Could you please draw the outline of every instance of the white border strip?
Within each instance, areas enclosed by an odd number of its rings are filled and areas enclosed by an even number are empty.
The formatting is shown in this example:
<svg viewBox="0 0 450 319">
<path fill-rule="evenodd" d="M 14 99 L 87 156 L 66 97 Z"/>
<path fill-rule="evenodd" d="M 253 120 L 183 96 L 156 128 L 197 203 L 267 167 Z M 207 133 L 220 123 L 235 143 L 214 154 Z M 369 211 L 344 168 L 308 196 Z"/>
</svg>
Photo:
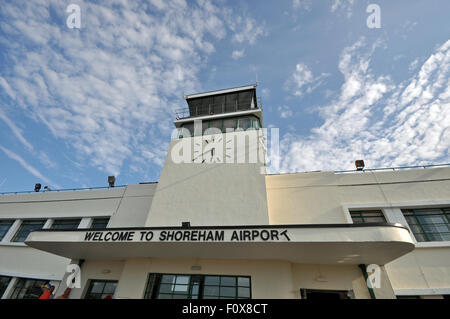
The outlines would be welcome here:
<svg viewBox="0 0 450 319">
<path fill-rule="evenodd" d="M 450 295 L 450 288 L 421 288 L 417 289 L 394 289 L 395 295 L 400 296 L 408 296 L 417 295 L 421 296 L 438 295 Z"/>
</svg>

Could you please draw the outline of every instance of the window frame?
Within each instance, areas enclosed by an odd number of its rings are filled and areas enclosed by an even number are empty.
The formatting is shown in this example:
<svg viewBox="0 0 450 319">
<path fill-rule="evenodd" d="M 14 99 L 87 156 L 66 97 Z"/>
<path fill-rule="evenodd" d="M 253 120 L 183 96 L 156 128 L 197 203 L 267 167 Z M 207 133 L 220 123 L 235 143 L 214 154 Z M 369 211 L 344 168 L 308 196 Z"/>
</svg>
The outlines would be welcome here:
<svg viewBox="0 0 450 319">
<path fill-rule="evenodd" d="M 178 298 L 172 298 L 176 295 L 186 295 L 186 299 L 192 300 L 205 299 L 252 299 L 252 285 L 251 276 L 241 275 L 203 274 L 187 274 L 165 273 L 148 273 L 146 285 L 144 292 L 143 299 L 162 299 L 164 298 L 159 298 L 161 285 L 169 284 L 169 283 L 162 283 L 163 276 L 175 276 L 173 282 L 169 285 L 173 286 L 170 293 L 163 292 L 162 295 L 170 296 L 170 299 L 180 299 Z M 177 277 L 187 276 L 189 277 L 189 281 L 187 285 L 188 290 L 187 294 L 177 293 L 173 289 L 173 287 L 177 285 Z M 221 287 L 227 288 L 234 287 L 235 289 L 234 297 L 221 295 Z M 218 287 L 218 295 L 205 295 L 205 287 Z M 205 279 L 208 277 L 219 277 L 219 285 L 205 284 Z M 222 278 L 234 278 L 235 282 L 235 285 L 222 285 Z M 249 297 L 239 297 L 239 288 L 245 288 L 249 290 Z M 193 283 L 199 283 L 196 298 L 193 298 Z M 243 285 L 239 285 L 239 278 L 244 278 L 248 280 L 248 286 Z M 211 298 L 204 298 L 209 297 Z"/>
<path fill-rule="evenodd" d="M 89 278 L 86 292 L 84 295 L 83 299 L 99 299 L 101 300 L 106 298 L 103 298 L 109 295 L 113 298 L 115 294 L 118 284 L 118 280 L 114 280 L 94 279 L 90 279 Z M 93 287 L 94 283 L 102 283 L 103 285 L 102 292 L 100 293 L 92 293 L 91 291 Z M 106 285 L 109 283 L 115 283 L 115 286 L 114 291 L 112 294 L 108 293 L 104 293 Z M 102 297 L 100 298 L 89 298 L 87 297 L 91 294 L 99 295 Z"/>
<path fill-rule="evenodd" d="M 0 230 L 0 243 L 3 240 L 11 228 L 14 224 L 15 220 L 11 219 L 4 219 L 0 220 L 0 226 L 2 226 L 6 224 L 10 223 L 9 227 L 5 230 L 3 234 L 2 235 L 3 230 Z"/>
<path fill-rule="evenodd" d="M 43 291 L 38 295 L 34 295 L 36 296 L 32 298 L 26 297 L 28 298 L 23 298 L 24 296 L 32 294 L 26 292 L 32 287 L 34 288 L 39 287 L 49 282 L 49 281 L 44 279 L 22 278 L 18 278 L 17 282 L 15 284 L 9 297 L 9 299 L 40 299 L 38 298 L 42 295 Z M 25 288 L 25 284 L 29 281 L 34 282 L 32 283 L 34 284 L 29 287 Z M 23 289 L 26 289 L 23 297 L 19 298 L 18 297 Z"/>
<path fill-rule="evenodd" d="M 430 208 L 413 208 L 401 209 L 402 214 L 406 221 L 414 237 L 418 243 L 439 242 L 449 241 L 449 239 L 436 240 L 429 236 L 438 235 L 442 233 L 450 233 L 450 231 L 446 232 L 434 232 L 428 231 L 423 227 L 426 225 L 446 225 L 450 229 L 450 207 L 432 207 Z M 422 223 L 418 217 L 422 217 L 424 216 L 442 216 L 443 220 L 447 220 L 447 223 Z M 425 211 L 435 211 L 439 211 L 439 213 L 430 213 L 426 214 Z M 417 232 L 413 226 L 417 226 L 422 231 Z M 409 218 L 414 219 L 415 223 L 410 222 Z M 422 238 L 426 240 L 418 240 Z"/>
<path fill-rule="evenodd" d="M 387 223 L 387 219 L 382 209 L 356 209 L 354 210 L 349 210 L 350 217 L 354 225 L 355 224 L 359 224 L 376 223 Z M 370 218 L 375 218 L 373 217 L 377 218 L 381 217 L 385 220 L 381 221 L 373 222 L 369 221 L 365 221 L 365 219 Z M 378 213 L 378 216 L 366 216 L 364 215 L 368 213 Z M 362 220 L 359 222 L 355 222 L 355 218 L 360 219 Z"/>
<path fill-rule="evenodd" d="M 109 224 L 111 217 L 95 217 L 91 219 L 93 220 L 92 221 L 91 224 L 89 228 L 92 229 L 106 229 L 108 224 Z M 94 227 L 95 221 L 97 220 L 106 220 L 106 223 L 104 228 Z"/>
<path fill-rule="evenodd" d="M 59 219 L 54 219 L 50 227 L 50 229 L 55 230 L 73 230 L 78 229 L 79 226 L 81 222 L 82 218 L 57 218 Z M 64 228 L 66 227 L 59 228 L 61 227 L 55 228 L 55 226 L 59 223 L 63 223 L 58 225 L 65 225 L 63 224 L 66 222 L 75 222 L 73 221 L 78 221 L 76 227 L 72 228 Z"/>
<path fill-rule="evenodd" d="M 45 219 L 26 219 L 21 221 L 20 226 L 19 226 L 11 240 L 11 242 L 20 243 L 24 243 L 25 241 L 25 240 L 31 232 L 39 229 L 43 229 L 47 220 Z M 17 240 L 17 239 L 21 233 L 22 231 L 22 229 L 26 223 L 30 223 L 28 222 L 42 222 L 42 224 L 41 228 L 39 228 L 29 231 L 27 235 L 25 236 L 23 240 Z"/>
</svg>

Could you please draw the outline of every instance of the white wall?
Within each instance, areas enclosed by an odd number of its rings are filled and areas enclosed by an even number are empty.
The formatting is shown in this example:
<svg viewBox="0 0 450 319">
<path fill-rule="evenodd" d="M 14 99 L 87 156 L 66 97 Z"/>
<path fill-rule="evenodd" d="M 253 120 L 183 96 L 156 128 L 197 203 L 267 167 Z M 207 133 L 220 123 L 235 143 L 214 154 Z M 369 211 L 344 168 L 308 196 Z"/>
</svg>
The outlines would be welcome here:
<svg viewBox="0 0 450 319">
<path fill-rule="evenodd" d="M 379 172 L 375 173 L 367 172 L 344 174 L 336 174 L 332 172 L 320 172 L 274 175 L 266 175 L 269 218 L 271 224 L 351 223 L 349 209 L 379 209 L 383 211 L 388 222 L 397 222 L 407 226 L 400 208 L 450 207 L 450 168 L 429 168 L 412 170 Z M 412 252 L 386 265 L 386 270 L 390 278 L 393 289 L 397 291 L 408 289 L 415 289 L 417 294 L 424 293 L 440 293 L 444 291 L 450 292 L 450 242 L 434 242 L 432 243 L 416 243 L 418 247 Z"/>
<path fill-rule="evenodd" d="M 237 163 L 233 164 L 213 163 L 192 163 L 190 159 L 188 163 L 179 163 L 172 161 L 172 150 L 182 143 L 187 143 L 191 146 L 202 141 L 194 138 L 186 138 L 179 140 L 172 140 L 169 149 L 152 204 L 147 221 L 145 226 L 181 226 L 181 222 L 189 222 L 193 225 L 225 225 L 268 224 L 267 204 L 265 178 L 261 171 L 264 166 L 260 163 Z M 230 134 L 233 139 L 239 136 L 246 137 L 252 137 L 247 148 L 258 149 L 260 142 L 257 137 L 257 130 Z M 228 139 L 221 135 L 216 138 Z M 234 155 L 239 157 L 237 150 Z"/>
</svg>

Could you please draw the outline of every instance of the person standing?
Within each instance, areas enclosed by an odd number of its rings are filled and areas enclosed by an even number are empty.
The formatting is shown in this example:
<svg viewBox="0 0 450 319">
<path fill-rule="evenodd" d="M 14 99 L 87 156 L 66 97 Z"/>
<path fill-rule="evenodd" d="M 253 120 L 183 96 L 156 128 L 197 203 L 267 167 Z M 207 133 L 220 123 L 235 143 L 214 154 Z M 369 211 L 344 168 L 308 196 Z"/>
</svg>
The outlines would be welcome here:
<svg viewBox="0 0 450 319">
<path fill-rule="evenodd" d="M 55 287 L 49 283 L 46 284 L 40 287 L 43 289 L 43 293 L 42 294 L 39 298 L 40 299 L 50 299 Z"/>
</svg>

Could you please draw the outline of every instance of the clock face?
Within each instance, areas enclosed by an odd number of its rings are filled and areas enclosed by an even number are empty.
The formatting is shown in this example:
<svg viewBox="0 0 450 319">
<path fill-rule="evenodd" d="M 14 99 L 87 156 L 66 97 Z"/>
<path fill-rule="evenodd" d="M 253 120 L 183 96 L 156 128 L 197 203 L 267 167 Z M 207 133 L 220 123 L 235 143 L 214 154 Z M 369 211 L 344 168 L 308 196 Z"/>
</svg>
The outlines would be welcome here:
<svg viewBox="0 0 450 319">
<path fill-rule="evenodd" d="M 199 139 L 194 142 L 194 149 L 192 162 L 196 163 L 224 163 L 223 154 L 223 138 L 221 135 L 217 136 L 213 135 L 203 136 L 201 140 Z"/>
</svg>

